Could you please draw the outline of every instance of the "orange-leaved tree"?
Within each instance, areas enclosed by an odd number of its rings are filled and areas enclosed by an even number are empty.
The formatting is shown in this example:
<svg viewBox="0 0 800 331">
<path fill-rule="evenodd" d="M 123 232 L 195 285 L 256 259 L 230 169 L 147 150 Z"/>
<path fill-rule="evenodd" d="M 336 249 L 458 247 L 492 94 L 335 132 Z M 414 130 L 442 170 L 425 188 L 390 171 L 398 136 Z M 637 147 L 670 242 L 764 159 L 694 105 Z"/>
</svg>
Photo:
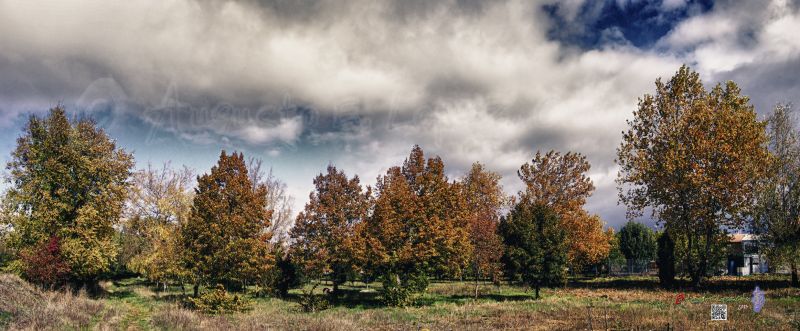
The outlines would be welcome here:
<svg viewBox="0 0 800 331">
<path fill-rule="evenodd" d="M 467 219 L 458 184 L 450 182 L 444 174 L 444 163 L 437 157 L 425 160 L 421 147 L 416 145 L 402 167 L 391 167 L 384 176 L 377 178 L 376 197 L 373 214 L 360 227 L 359 235 L 363 243 L 363 264 L 368 270 L 381 277 L 384 284 L 384 299 L 388 304 L 399 305 L 407 304 L 411 293 L 427 288 L 427 279 L 429 275 L 459 276 L 467 264 L 468 254 L 471 250 L 468 234 Z"/>
<path fill-rule="evenodd" d="M 318 279 L 328 274 L 333 284 L 333 294 L 335 298 L 339 293 L 339 286 L 356 272 L 356 246 L 355 227 L 366 218 L 370 205 L 370 189 L 364 190 L 357 175 L 350 180 L 345 173 L 332 166 L 328 166 L 327 173 L 318 175 L 314 180 L 315 189 L 309 196 L 309 200 L 304 209 L 298 216 L 294 227 L 291 231 L 292 245 L 292 255 L 301 267 L 306 278 Z"/>
<path fill-rule="evenodd" d="M 598 216 L 589 214 L 584 208 L 585 201 L 592 193 L 594 186 L 591 180 L 585 173 L 590 169 L 590 164 L 582 154 L 570 152 L 564 154 L 554 151 L 550 151 L 544 154 L 537 152 L 531 163 L 524 164 L 518 172 L 519 177 L 526 185 L 526 190 L 520 194 L 520 199 L 549 207 L 558 215 L 561 226 L 565 229 L 568 251 L 568 261 L 573 271 L 588 265 L 594 264 L 606 257 L 610 249 L 611 238 L 603 231 L 603 223 Z"/>
<path fill-rule="evenodd" d="M 469 228 L 469 236 L 472 248 L 469 260 L 473 275 L 475 279 L 475 294 L 477 298 L 479 291 L 479 279 L 489 275 L 495 282 L 500 277 L 501 261 L 504 250 L 502 240 L 498 233 L 498 226 L 502 209 L 508 202 L 500 182 L 501 176 L 497 173 L 487 170 L 482 164 L 475 162 L 469 172 L 461 181 L 462 193 L 468 214 Z"/>
<path fill-rule="evenodd" d="M 210 173 L 199 176 L 190 217 L 181 229 L 181 247 L 184 253 L 184 262 L 195 281 L 194 291 L 196 296 L 200 284 L 211 285 L 222 284 L 229 288 L 238 289 L 256 282 L 267 275 L 272 262 L 272 257 L 269 246 L 270 234 L 267 230 L 270 224 L 271 212 L 265 208 L 266 204 L 267 189 L 264 185 L 254 187 L 250 181 L 242 153 L 227 154 L 223 151 L 216 166 L 212 168 Z"/>
<path fill-rule="evenodd" d="M 617 151 L 617 163 L 621 166 L 618 181 L 621 201 L 627 205 L 630 217 L 640 216 L 644 210 L 651 210 L 651 216 L 661 222 L 675 242 L 680 258 L 695 286 L 714 269 L 715 256 L 724 256 L 725 230 L 741 227 L 752 210 L 756 185 L 765 175 L 771 161 L 767 147 L 766 122 L 757 120 L 755 110 L 734 82 L 718 84 L 708 93 L 698 75 L 686 66 L 682 66 L 668 82 L 656 81 L 656 94 L 642 97 L 633 119 L 628 121 L 629 129 L 623 133 L 623 140 Z"/>
</svg>

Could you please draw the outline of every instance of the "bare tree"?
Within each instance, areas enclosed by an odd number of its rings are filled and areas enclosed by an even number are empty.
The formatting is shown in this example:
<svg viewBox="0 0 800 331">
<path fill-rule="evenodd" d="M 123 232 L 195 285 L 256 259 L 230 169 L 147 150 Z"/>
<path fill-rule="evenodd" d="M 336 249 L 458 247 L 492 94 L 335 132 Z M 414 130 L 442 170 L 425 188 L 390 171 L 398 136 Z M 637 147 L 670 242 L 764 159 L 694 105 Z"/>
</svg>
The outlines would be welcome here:
<svg viewBox="0 0 800 331">
<path fill-rule="evenodd" d="M 286 183 L 274 176 L 272 166 L 267 170 L 264 169 L 263 160 L 259 158 L 250 157 L 248 161 L 248 172 L 254 188 L 261 184 L 265 185 L 268 189 L 267 198 L 267 209 L 273 211 L 271 223 L 269 230 L 272 232 L 272 241 L 276 243 L 287 243 L 289 236 L 289 231 L 292 227 L 294 223 L 292 206 L 295 198 L 288 194 Z"/>
</svg>

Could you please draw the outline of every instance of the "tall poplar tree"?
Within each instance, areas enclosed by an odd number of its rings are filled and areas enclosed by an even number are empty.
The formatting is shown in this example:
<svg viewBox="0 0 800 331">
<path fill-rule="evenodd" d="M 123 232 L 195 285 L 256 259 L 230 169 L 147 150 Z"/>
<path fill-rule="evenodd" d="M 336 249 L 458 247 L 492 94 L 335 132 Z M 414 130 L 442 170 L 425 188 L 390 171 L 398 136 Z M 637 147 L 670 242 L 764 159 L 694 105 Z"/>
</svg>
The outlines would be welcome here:
<svg viewBox="0 0 800 331">
<path fill-rule="evenodd" d="M 10 188 L 5 198 L 4 210 L 10 217 L 14 230 L 11 234 L 11 244 L 20 254 L 36 251 L 52 242 L 58 242 L 59 257 L 69 266 L 71 280 L 96 286 L 98 275 L 109 270 L 117 251 L 114 241 L 114 226 L 119 221 L 128 188 L 127 180 L 130 175 L 134 157 L 117 147 L 114 141 L 89 118 L 71 122 L 67 117 L 63 108 L 59 106 L 50 110 L 49 116 L 42 118 L 31 116 L 8 164 Z M 41 267 L 22 263 L 21 269 Z"/>
<path fill-rule="evenodd" d="M 199 176 L 190 217 L 181 229 L 181 247 L 184 254 L 184 262 L 195 282 L 195 296 L 199 285 L 211 285 L 222 284 L 231 289 L 237 289 L 253 283 L 266 276 L 272 263 L 272 256 L 269 247 L 270 234 L 267 230 L 270 224 L 271 212 L 266 207 L 267 188 L 263 185 L 254 187 L 249 178 L 243 155 L 239 153 L 227 154 L 223 151 L 216 166 L 212 168 L 210 173 Z"/>
<path fill-rule="evenodd" d="M 800 286 L 800 281 L 798 277 L 798 268 L 800 264 L 800 135 L 797 130 L 797 123 L 791 107 L 787 105 L 777 105 L 769 119 L 768 131 L 769 135 L 769 147 L 773 157 L 768 174 L 759 186 L 754 224 L 770 257 L 770 265 L 787 265 L 791 273 L 791 284 L 796 287 Z"/>
</svg>

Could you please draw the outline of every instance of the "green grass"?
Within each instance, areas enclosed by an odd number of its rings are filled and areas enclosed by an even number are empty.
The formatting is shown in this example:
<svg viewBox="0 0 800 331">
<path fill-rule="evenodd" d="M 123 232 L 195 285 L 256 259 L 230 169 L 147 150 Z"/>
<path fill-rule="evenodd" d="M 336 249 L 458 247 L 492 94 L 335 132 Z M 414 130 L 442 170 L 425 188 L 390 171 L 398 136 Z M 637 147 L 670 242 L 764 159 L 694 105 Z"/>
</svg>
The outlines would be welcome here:
<svg viewBox="0 0 800 331">
<path fill-rule="evenodd" d="M 540 300 L 533 300 L 533 292 L 523 287 L 505 284 L 501 286 L 481 285 L 481 297 L 474 299 L 474 284 L 467 282 L 433 282 L 427 291 L 418 295 L 415 305 L 403 308 L 385 307 L 380 304 L 379 284 L 349 283 L 341 287 L 344 292 L 342 299 L 326 310 L 314 313 L 304 313 L 296 301 L 303 291 L 294 288 L 287 299 L 267 298 L 252 298 L 253 311 L 223 316 L 208 316 L 180 308 L 179 303 L 183 294 L 180 287 L 173 286 L 161 293 L 143 279 L 134 278 L 103 282 L 105 295 L 98 299 L 103 308 L 98 310 L 96 303 L 79 301 L 83 305 L 95 309 L 89 321 L 57 317 L 53 329 L 189 330 L 242 329 L 249 330 L 272 329 L 343 330 L 446 329 L 471 330 L 500 329 L 579 329 L 631 328 L 663 329 L 668 323 L 677 329 L 752 329 L 789 330 L 799 326 L 797 317 L 800 313 L 800 290 L 788 287 L 788 279 L 772 276 L 714 279 L 699 291 L 658 289 L 655 277 L 573 279 L 566 288 L 544 289 Z M 752 313 L 749 291 L 757 284 L 767 292 L 767 302 L 761 314 Z M 712 303 L 728 304 L 729 322 L 709 322 L 709 310 Z M 16 316 L 0 311 L 0 325 L 14 324 Z M 677 293 L 685 293 L 686 299 L 681 305 L 673 305 Z M 54 302 L 73 302 L 77 300 L 59 296 Z M 328 285 L 323 284 L 315 290 L 319 296 Z M 69 314 L 69 309 L 61 309 L 56 314 Z"/>
</svg>

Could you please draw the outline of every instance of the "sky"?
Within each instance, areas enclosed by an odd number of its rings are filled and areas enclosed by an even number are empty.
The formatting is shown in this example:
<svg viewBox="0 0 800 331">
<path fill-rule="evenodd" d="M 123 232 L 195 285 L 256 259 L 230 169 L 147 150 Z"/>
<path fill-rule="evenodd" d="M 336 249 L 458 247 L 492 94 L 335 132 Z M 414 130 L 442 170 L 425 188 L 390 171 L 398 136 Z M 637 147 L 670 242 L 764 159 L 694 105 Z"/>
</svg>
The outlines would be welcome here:
<svg viewBox="0 0 800 331">
<path fill-rule="evenodd" d="M 617 203 L 615 152 L 640 97 L 653 91 L 656 78 L 670 78 L 684 63 L 699 73 L 707 86 L 730 80 L 737 82 L 763 119 L 776 103 L 800 102 L 800 1 L 570 0 L 561 1 L 387 0 L 324 1 L 320 0 L 262 0 L 22 1 L 0 0 L 0 161 L 6 163 L 28 116 L 46 114 L 49 108 L 62 103 L 73 117 L 92 117 L 126 150 L 134 153 L 138 167 L 170 161 L 173 166 L 187 165 L 202 174 L 212 168 L 222 149 L 262 158 L 286 184 L 300 211 L 313 187 L 312 178 L 332 164 L 370 185 L 391 166 L 401 164 L 416 143 L 429 155 L 441 155 L 451 180 L 461 177 L 474 161 L 502 174 L 505 191 L 512 195 L 524 187 L 515 172 L 539 150 L 584 153 L 592 166 L 589 174 L 597 188 L 585 208 L 600 215 L 608 226 L 618 228 L 625 223 L 625 208 Z"/>
</svg>

